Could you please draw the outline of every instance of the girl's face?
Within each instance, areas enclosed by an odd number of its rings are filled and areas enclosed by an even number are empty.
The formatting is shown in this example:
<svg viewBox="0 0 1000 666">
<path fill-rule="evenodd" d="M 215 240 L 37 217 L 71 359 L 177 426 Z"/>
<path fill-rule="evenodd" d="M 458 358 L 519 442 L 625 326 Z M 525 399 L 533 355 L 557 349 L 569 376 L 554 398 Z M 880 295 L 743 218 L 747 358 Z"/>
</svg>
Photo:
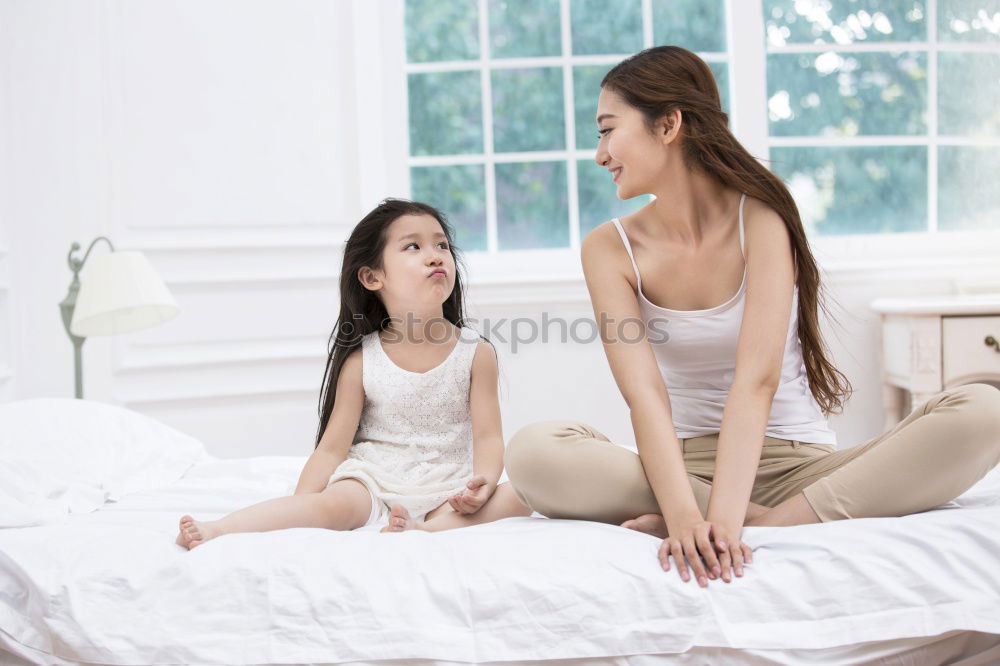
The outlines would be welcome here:
<svg viewBox="0 0 1000 666">
<path fill-rule="evenodd" d="M 387 309 L 391 305 L 402 309 L 440 306 L 452 294 L 456 277 L 455 262 L 447 239 L 440 223 L 431 215 L 404 215 L 393 221 L 386 231 L 387 241 L 382 255 L 382 270 L 362 269 L 358 276 L 366 287 L 380 292 Z"/>
<path fill-rule="evenodd" d="M 664 148 L 674 140 L 677 130 L 655 134 L 648 129 L 642 112 L 627 103 L 615 92 L 602 88 L 599 96 L 597 112 L 597 122 L 600 138 L 595 157 L 595 163 L 608 169 L 617 187 L 617 196 L 624 200 L 643 194 L 654 193 L 656 182 L 660 182 L 669 165 L 669 151 Z"/>
</svg>

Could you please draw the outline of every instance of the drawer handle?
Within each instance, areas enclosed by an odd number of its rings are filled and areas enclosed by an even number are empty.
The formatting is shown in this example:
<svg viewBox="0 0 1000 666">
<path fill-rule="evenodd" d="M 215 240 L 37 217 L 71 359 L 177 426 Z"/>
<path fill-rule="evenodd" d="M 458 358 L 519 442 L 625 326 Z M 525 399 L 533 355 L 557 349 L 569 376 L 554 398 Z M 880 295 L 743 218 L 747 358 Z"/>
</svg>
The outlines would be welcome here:
<svg viewBox="0 0 1000 666">
<path fill-rule="evenodd" d="M 1000 344 L 994 336 L 988 335 L 984 341 L 985 345 L 992 347 L 995 351 L 1000 352 Z"/>
</svg>

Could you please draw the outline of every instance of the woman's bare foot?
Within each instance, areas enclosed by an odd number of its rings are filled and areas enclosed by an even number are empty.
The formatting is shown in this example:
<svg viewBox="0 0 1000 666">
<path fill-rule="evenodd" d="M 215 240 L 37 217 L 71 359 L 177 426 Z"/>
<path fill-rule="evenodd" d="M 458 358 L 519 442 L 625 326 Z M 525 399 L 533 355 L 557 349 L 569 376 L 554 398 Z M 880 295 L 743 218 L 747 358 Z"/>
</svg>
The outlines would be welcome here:
<svg viewBox="0 0 1000 666">
<path fill-rule="evenodd" d="M 646 533 L 661 538 L 666 538 L 668 534 L 667 526 L 661 514 L 650 513 L 642 515 L 634 519 L 628 520 L 622 523 L 621 526 L 630 529 Z M 748 525 L 750 521 L 768 512 L 770 508 L 750 502 L 748 508 L 744 524 Z"/>
<path fill-rule="evenodd" d="M 621 526 L 630 529 L 646 533 L 661 538 L 666 538 L 668 534 L 667 527 L 664 518 L 659 514 L 651 513 L 642 515 L 634 519 L 628 520 L 622 523 Z"/>
<path fill-rule="evenodd" d="M 394 504 L 391 508 L 388 525 L 381 530 L 381 532 L 400 532 L 412 529 L 419 529 L 422 524 L 411 517 L 407 509 L 400 504 Z"/>
<path fill-rule="evenodd" d="M 180 530 L 175 543 L 190 550 L 199 545 L 222 534 L 221 530 L 217 525 L 215 521 L 195 521 L 190 515 L 185 515 L 180 520 L 179 526 Z"/>
</svg>

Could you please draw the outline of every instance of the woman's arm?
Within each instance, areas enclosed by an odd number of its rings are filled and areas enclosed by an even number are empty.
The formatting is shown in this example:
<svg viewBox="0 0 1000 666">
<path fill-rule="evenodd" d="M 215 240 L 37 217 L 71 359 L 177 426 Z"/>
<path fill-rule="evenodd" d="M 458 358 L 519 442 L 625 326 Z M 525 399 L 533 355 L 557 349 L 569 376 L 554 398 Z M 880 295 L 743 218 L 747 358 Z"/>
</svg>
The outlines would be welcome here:
<svg viewBox="0 0 1000 666">
<path fill-rule="evenodd" d="M 645 330 L 635 291 L 628 278 L 632 270 L 619 235 L 612 224 L 606 223 L 589 234 L 582 243 L 581 257 L 587 285 L 608 361 L 619 390 L 628 406 L 639 455 L 649 482 L 670 532 L 677 532 L 673 527 L 684 522 L 702 519 L 688 477 L 673 422 L 668 394 L 651 348 L 645 336 Z"/>
<path fill-rule="evenodd" d="M 734 377 L 723 414 L 716 457 L 716 465 L 707 519 L 726 526 L 734 538 L 738 538 L 744 520 L 759 462 L 773 397 L 778 387 L 791 311 L 795 273 L 791 244 L 785 223 L 773 209 L 753 199 L 748 199 L 745 211 L 747 281 L 746 300 L 737 347 Z"/>
<path fill-rule="evenodd" d="M 307 461 L 302 471 L 294 494 L 320 492 L 324 490 L 332 473 L 346 457 L 354 440 L 359 424 L 364 402 L 364 392 L 362 374 L 362 354 L 359 348 L 351 353 L 345 361 L 337 381 L 336 398 L 332 413 L 318 445 Z"/>
</svg>

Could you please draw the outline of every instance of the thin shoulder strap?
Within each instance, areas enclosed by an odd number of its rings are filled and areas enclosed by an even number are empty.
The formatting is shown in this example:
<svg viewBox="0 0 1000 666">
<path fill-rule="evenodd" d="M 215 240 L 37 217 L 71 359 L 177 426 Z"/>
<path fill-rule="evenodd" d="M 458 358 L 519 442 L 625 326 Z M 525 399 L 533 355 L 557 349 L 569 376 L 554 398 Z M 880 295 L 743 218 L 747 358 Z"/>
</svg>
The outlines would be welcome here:
<svg viewBox="0 0 1000 666">
<path fill-rule="evenodd" d="M 739 225 L 740 245 L 741 255 L 745 258 L 746 255 L 745 250 L 745 243 L 744 220 L 743 211 L 746 194 L 744 193 L 741 197 L 739 208 Z"/>
<path fill-rule="evenodd" d="M 641 291 L 641 279 L 629 240 L 618 218 L 614 218 L 613 222 L 620 235 L 633 267 L 637 280 L 637 286 Z"/>
</svg>

